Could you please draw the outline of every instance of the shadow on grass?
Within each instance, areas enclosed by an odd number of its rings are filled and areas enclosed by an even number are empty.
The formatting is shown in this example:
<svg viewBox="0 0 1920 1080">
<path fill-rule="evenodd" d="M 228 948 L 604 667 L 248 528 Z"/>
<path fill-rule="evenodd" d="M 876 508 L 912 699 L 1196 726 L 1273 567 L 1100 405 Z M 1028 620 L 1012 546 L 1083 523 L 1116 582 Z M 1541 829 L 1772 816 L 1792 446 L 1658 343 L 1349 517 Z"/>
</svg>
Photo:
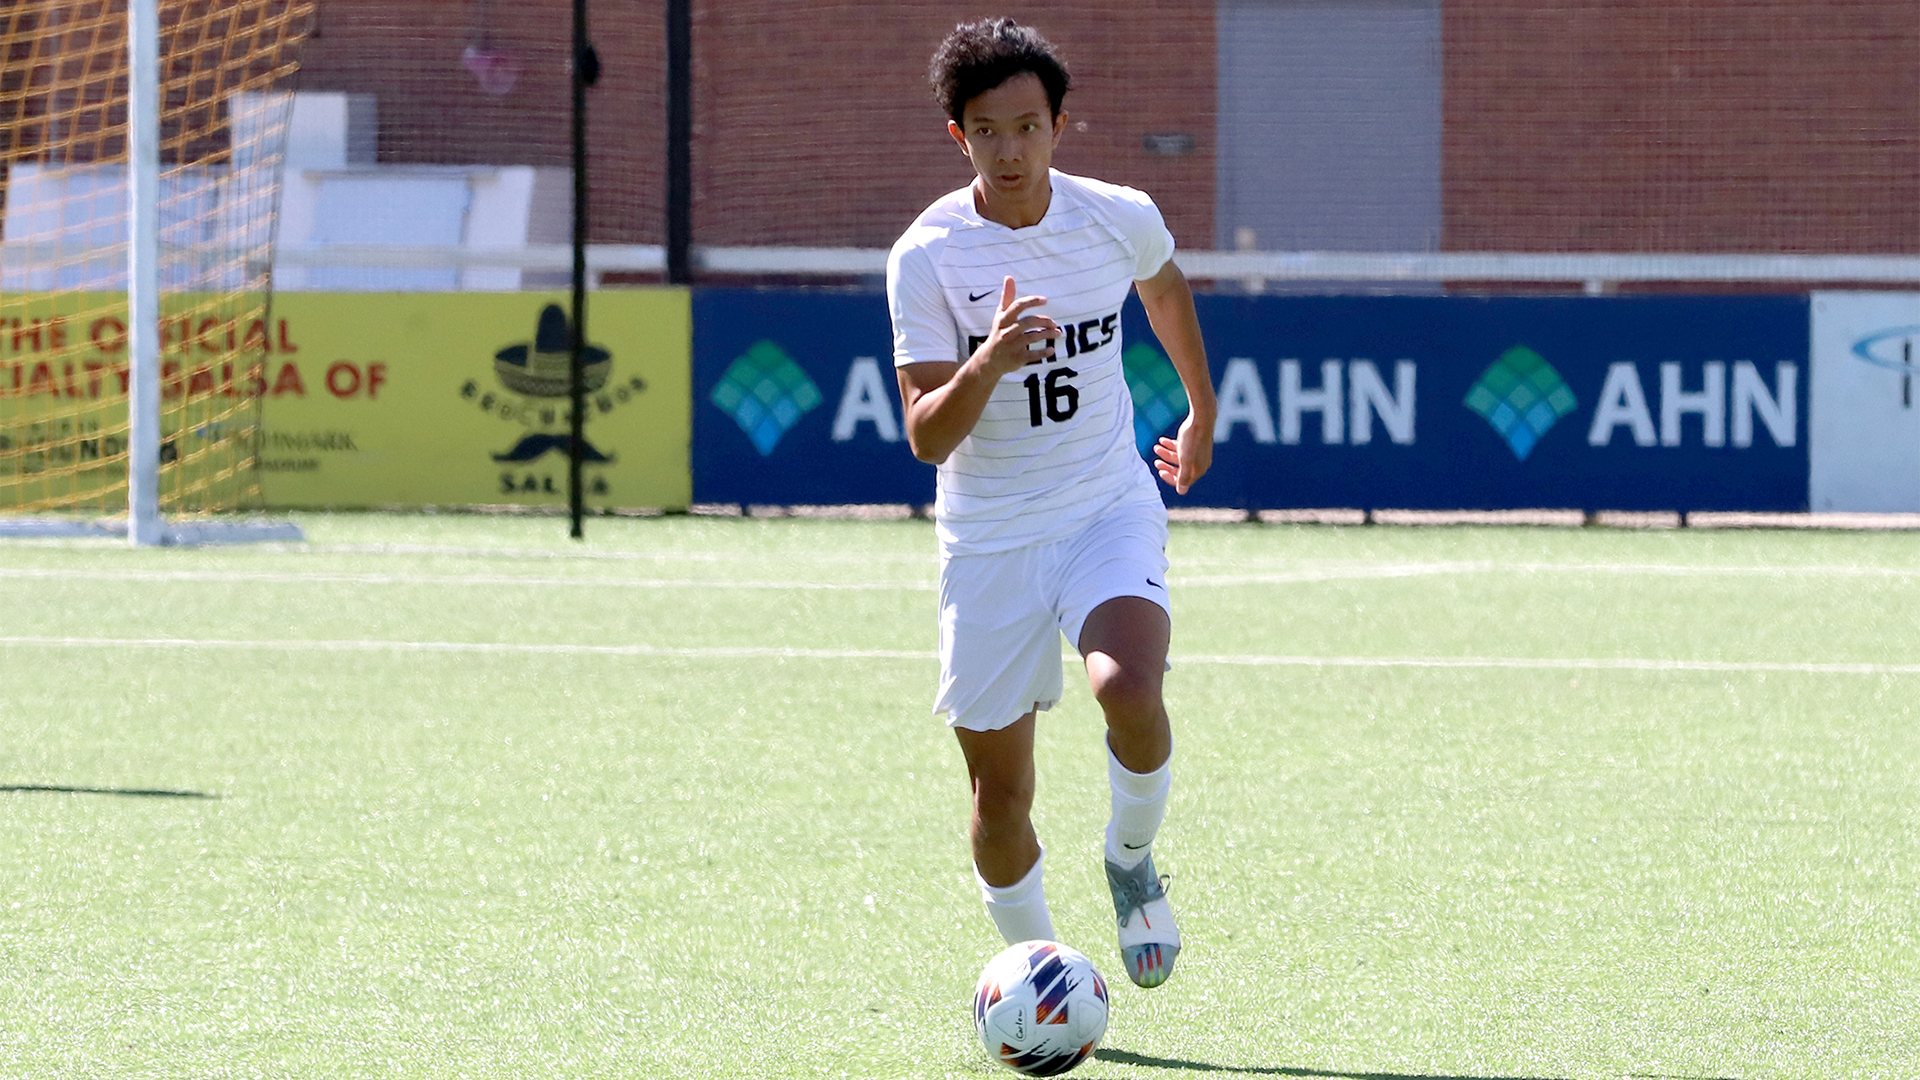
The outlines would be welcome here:
<svg viewBox="0 0 1920 1080">
<path fill-rule="evenodd" d="M 1244 1075 L 1334 1079 L 1341 1080 L 1544 1080 L 1544 1078 L 1506 1078 L 1416 1074 L 1376 1073 L 1322 1070 L 1298 1067 L 1272 1066 L 1243 1066 L 1149 1056 L 1116 1049 L 1103 1048 L 1095 1051 L 1095 1059 L 1104 1062 L 1192 1072 L 1215 1072 Z"/>
<path fill-rule="evenodd" d="M 53 785 L 0 785 L 0 793 L 21 792 L 84 794 L 150 798 L 221 799 L 221 795 L 213 793 L 158 789 L 97 788 Z"/>
</svg>

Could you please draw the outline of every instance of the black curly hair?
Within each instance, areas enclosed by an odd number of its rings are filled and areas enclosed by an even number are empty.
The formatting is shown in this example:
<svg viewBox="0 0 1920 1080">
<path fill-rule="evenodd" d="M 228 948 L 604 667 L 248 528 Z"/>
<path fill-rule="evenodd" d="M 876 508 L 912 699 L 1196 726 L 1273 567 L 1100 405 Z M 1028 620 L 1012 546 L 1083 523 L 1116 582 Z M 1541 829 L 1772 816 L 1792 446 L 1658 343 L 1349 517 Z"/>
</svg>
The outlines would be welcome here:
<svg viewBox="0 0 1920 1080">
<path fill-rule="evenodd" d="M 960 24 L 945 38 L 932 57 L 928 75 L 939 104 L 954 122 L 960 123 L 966 102 L 1022 73 L 1031 72 L 1039 78 L 1047 94 L 1052 115 L 1057 119 L 1071 82 L 1067 69 L 1051 44 L 1034 29 L 1007 17 Z"/>
</svg>

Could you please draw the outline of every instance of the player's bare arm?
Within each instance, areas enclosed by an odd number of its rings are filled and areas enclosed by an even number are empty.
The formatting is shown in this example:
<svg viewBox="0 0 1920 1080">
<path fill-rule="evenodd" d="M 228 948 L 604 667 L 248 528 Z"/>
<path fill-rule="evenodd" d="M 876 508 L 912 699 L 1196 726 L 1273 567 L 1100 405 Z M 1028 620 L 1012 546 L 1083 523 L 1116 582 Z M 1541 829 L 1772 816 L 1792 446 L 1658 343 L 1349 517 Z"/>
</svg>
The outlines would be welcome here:
<svg viewBox="0 0 1920 1080">
<path fill-rule="evenodd" d="M 1060 327 L 1048 316 L 1027 313 L 1046 302 L 1045 296 L 1018 297 L 1015 280 L 1006 276 L 996 314 L 986 340 L 963 363 L 925 362 L 898 368 L 908 440 L 915 457 L 922 461 L 940 465 L 973 430 L 1001 378 L 1023 367 L 1050 358 L 1054 352 L 1049 340 L 1060 337 Z"/>
<path fill-rule="evenodd" d="M 1136 283 L 1136 288 L 1155 333 L 1175 367 L 1188 397 L 1190 409 L 1175 438 L 1161 437 L 1155 445 L 1155 468 L 1162 480 L 1182 495 L 1210 469 L 1217 405 L 1209 375 L 1204 345 L 1190 286 L 1176 264 L 1170 259 L 1154 277 Z"/>
</svg>

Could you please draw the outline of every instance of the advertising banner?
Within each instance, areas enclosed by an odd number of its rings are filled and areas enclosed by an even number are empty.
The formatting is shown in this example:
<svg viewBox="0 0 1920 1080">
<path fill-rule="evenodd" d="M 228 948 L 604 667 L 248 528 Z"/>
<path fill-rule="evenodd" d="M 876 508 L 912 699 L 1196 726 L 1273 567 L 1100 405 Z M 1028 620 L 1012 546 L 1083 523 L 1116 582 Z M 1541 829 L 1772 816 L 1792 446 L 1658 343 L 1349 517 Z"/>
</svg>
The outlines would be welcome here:
<svg viewBox="0 0 1920 1080">
<path fill-rule="evenodd" d="M 1589 510 L 1805 510 L 1807 495 L 1807 300 L 1803 297 L 1208 297 L 1198 299 L 1220 403 L 1214 471 L 1186 502 L 1259 508 L 1324 507 L 1435 509 L 1579 508 Z M 1127 331 L 1151 342 L 1142 318 Z"/>
<path fill-rule="evenodd" d="M 566 506 L 569 434 L 567 297 L 561 294 L 285 294 L 274 299 L 276 325 L 266 366 L 260 458 L 266 503 L 277 508 L 508 504 Z M 681 508 L 690 502 L 688 388 L 690 324 L 685 290 L 608 290 L 589 297 L 584 483 L 588 507 Z"/>
<path fill-rule="evenodd" d="M 0 511 L 17 512 L 52 511 L 124 512 L 129 483 L 131 340 L 125 293 L 62 292 L 0 295 Z M 260 297 L 252 294 L 170 294 L 164 297 L 158 322 L 158 493 L 164 510 L 193 512 L 256 506 L 258 473 L 252 469 L 260 437 L 259 413 L 266 386 L 259 358 L 272 347 L 273 326 Z"/>
<path fill-rule="evenodd" d="M 0 512 L 54 505 L 101 511 L 124 505 L 127 476 L 128 391 L 127 334 L 124 297 L 79 293 L 54 294 L 0 294 Z M 181 435 L 182 367 L 176 359 L 171 366 L 162 452 L 177 463 L 183 441 L 204 457 L 207 445 Z M 230 405 L 234 398 L 219 393 L 246 378 L 229 362 L 200 377 L 194 404 Z M 242 455 L 222 454 L 224 461 Z"/>
<path fill-rule="evenodd" d="M 1851 293 L 1815 293 L 1812 298 L 1812 406 L 1810 420 L 1810 505 L 1815 512 L 1920 512 L 1920 403 L 1916 403 L 1915 378 L 1920 372 L 1920 294 L 1883 292 Z"/>
<path fill-rule="evenodd" d="M 284 294 L 276 297 L 268 317 L 237 320 L 181 315 L 197 298 L 173 297 L 161 325 L 164 462 L 193 459 L 204 441 L 254 437 L 264 503 L 271 508 L 567 504 L 569 301 L 560 294 Z M 623 290 L 590 298 L 585 482 L 589 507 L 683 508 L 690 501 L 688 387 L 691 325 L 685 290 Z M 85 310 L 85 317 L 56 315 L 52 298 L 10 297 L 0 309 L 0 448 L 46 447 L 29 461 L 52 460 L 63 445 L 109 489 L 124 487 L 128 368 L 124 297 L 65 295 L 59 311 Z M 211 401 L 234 409 L 257 399 L 261 425 L 199 422 L 187 404 Z M 264 362 L 239 370 L 230 352 L 239 339 L 264 348 Z"/>
<path fill-rule="evenodd" d="M 1806 510 L 1808 305 L 1805 297 L 1197 297 L 1220 409 L 1214 470 L 1184 498 L 1165 491 L 1169 504 L 1249 508 L 1340 507 L 1425 509 Z M 696 501 L 763 503 L 927 502 L 932 498 L 933 470 L 913 459 L 904 442 L 884 298 L 875 295 L 714 289 L 695 293 L 694 465 Z M 1135 405 L 1138 446 L 1174 430 L 1186 410 L 1186 398 L 1136 299 L 1123 312 L 1126 375 Z"/>
<path fill-rule="evenodd" d="M 693 463 L 695 501 L 787 505 L 801 504 L 932 503 L 935 468 L 914 459 L 905 440 L 892 355 L 890 323 L 884 296 L 795 290 L 698 289 L 694 292 Z"/>
</svg>

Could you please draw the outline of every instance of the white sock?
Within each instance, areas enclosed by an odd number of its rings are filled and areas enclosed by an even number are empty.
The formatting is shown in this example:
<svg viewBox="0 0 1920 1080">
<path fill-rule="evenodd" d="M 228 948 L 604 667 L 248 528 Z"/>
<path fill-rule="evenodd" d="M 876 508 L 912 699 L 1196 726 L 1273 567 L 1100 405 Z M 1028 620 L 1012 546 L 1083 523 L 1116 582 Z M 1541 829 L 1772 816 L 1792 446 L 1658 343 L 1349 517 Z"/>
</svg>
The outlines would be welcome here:
<svg viewBox="0 0 1920 1080">
<path fill-rule="evenodd" d="M 1116 758 L 1109 747 L 1109 777 L 1111 793 L 1111 815 L 1105 836 L 1105 859 L 1124 868 L 1131 868 L 1144 860 L 1164 818 L 1170 787 L 1170 759 L 1153 772 L 1141 774 L 1128 771 Z"/>
<path fill-rule="evenodd" d="M 1008 945 L 1031 940 L 1056 940 L 1046 900 L 1043 881 L 1045 852 L 1043 848 L 1033 866 L 1020 881 L 1010 886 L 998 887 L 989 884 L 975 872 L 989 914 Z"/>
</svg>

